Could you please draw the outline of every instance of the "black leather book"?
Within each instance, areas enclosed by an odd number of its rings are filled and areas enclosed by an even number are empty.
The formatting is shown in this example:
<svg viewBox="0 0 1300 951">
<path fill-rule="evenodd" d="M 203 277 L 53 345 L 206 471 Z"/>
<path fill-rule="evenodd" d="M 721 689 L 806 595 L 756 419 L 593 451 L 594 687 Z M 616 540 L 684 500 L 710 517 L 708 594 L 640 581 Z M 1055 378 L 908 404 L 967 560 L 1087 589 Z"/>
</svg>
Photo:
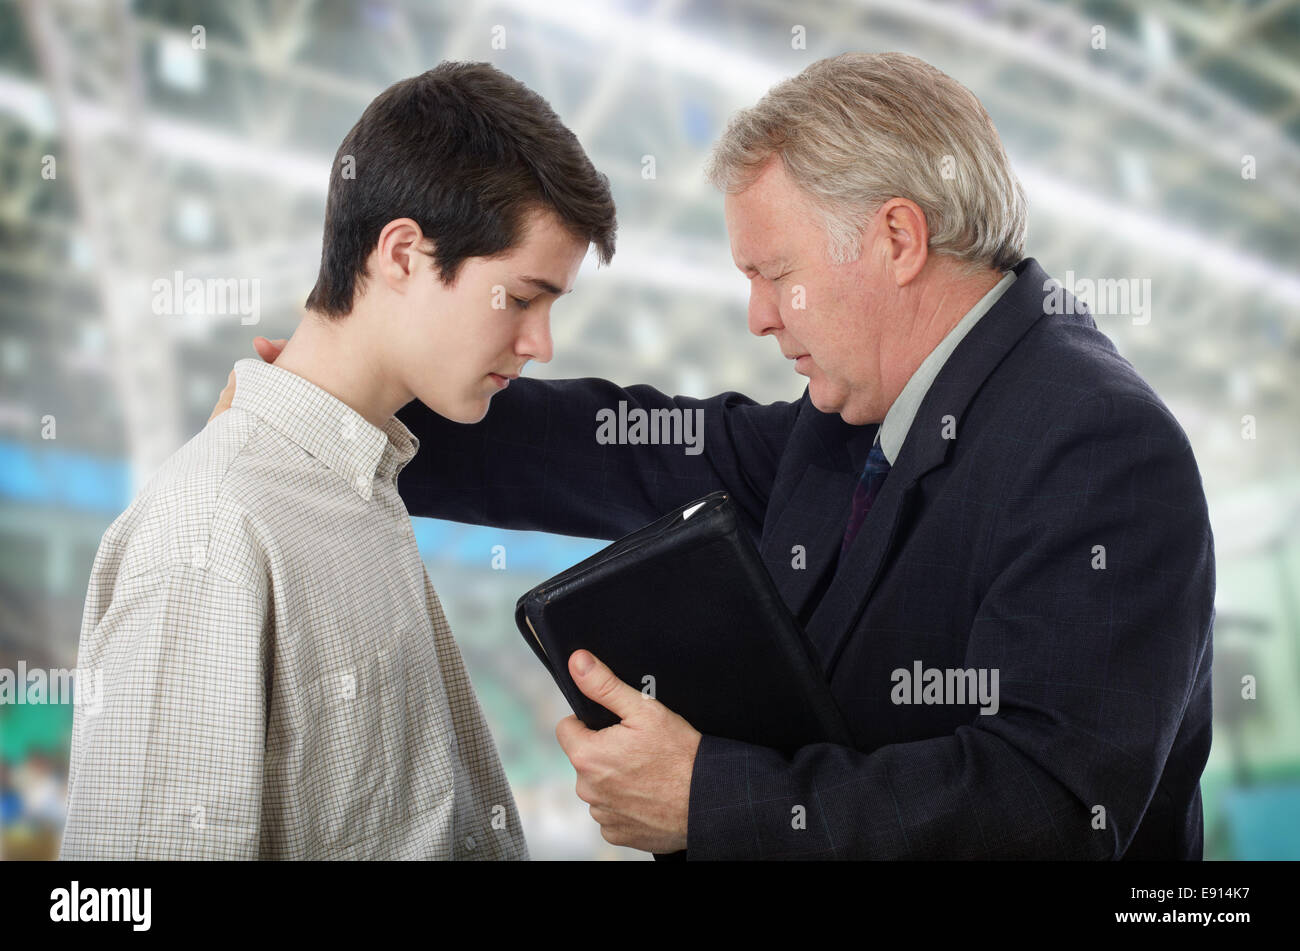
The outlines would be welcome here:
<svg viewBox="0 0 1300 951">
<path fill-rule="evenodd" d="M 577 716 L 592 730 L 619 723 L 616 716 L 582 694 L 568 673 L 568 658 L 577 649 L 589 650 L 627 683 L 658 699 L 704 734 L 751 742 L 789 753 L 809 743 L 826 741 L 853 747 L 853 740 L 798 625 L 785 605 L 737 517 L 734 505 L 725 492 L 715 492 L 668 514 L 532 589 L 517 600 L 516 622 L 522 635 L 549 671 Z"/>
</svg>

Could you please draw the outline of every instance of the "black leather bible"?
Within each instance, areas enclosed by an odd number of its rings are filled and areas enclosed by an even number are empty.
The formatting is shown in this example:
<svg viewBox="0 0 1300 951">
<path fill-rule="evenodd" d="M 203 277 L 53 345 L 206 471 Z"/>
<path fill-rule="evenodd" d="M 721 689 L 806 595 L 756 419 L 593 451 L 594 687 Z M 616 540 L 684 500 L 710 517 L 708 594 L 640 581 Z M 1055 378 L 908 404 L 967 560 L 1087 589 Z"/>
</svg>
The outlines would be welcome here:
<svg viewBox="0 0 1300 951">
<path fill-rule="evenodd" d="M 618 717 L 582 694 L 568 673 L 568 659 L 575 650 L 588 649 L 625 682 L 658 699 L 702 733 L 763 745 L 788 753 L 813 742 L 831 742 L 852 747 L 853 741 L 804 636 L 779 595 L 726 493 L 717 491 L 668 514 L 539 585 L 517 599 L 516 622 L 522 635 L 553 677 L 577 716 L 592 730 L 619 723 Z"/>
</svg>

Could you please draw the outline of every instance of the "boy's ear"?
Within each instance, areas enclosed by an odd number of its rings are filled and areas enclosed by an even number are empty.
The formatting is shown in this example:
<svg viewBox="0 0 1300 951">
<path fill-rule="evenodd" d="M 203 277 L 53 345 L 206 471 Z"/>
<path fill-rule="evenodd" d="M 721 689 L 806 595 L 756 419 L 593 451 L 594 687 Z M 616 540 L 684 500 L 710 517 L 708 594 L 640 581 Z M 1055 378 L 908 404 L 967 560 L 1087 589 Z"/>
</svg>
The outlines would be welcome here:
<svg viewBox="0 0 1300 951">
<path fill-rule="evenodd" d="M 389 222 L 381 231 L 375 250 L 377 276 L 395 291 L 401 293 L 412 279 L 422 269 L 421 258 L 429 256 L 433 250 L 432 241 L 425 238 L 419 224 L 409 218 L 399 218 Z"/>
</svg>

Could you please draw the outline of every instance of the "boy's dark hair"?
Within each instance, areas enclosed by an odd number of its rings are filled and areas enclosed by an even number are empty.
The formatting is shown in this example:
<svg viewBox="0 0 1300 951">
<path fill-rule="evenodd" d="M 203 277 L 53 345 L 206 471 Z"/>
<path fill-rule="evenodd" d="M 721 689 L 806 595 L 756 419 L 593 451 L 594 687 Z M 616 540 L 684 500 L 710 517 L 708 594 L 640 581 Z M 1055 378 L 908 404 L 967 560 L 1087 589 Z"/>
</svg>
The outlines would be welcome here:
<svg viewBox="0 0 1300 951">
<path fill-rule="evenodd" d="M 550 209 L 574 235 L 595 244 L 601 263 L 607 264 L 614 254 L 616 219 L 607 177 L 595 170 L 578 141 L 541 96 L 487 63 L 445 62 L 427 72 L 392 85 L 373 100 L 338 148 L 330 178 L 319 278 L 306 301 L 307 308 L 332 318 L 350 314 L 359 285 L 367 278 L 366 262 L 387 222 L 404 217 L 412 218 L 435 245 L 433 256 L 443 285 L 452 284 L 465 258 L 501 254 L 518 244 L 526 215 L 537 208 Z"/>
</svg>

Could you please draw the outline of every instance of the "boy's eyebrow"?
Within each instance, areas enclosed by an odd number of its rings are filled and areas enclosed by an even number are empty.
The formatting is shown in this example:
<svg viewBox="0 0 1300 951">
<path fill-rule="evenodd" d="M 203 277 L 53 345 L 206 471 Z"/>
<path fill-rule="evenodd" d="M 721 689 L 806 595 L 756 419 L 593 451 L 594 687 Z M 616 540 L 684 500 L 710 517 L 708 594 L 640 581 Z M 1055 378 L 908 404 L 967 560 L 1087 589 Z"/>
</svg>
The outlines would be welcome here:
<svg viewBox="0 0 1300 951">
<path fill-rule="evenodd" d="M 570 292 L 562 290 L 550 282 L 542 278 L 527 276 L 522 276 L 519 280 L 533 285 L 538 288 L 548 293 L 559 296 Z"/>
</svg>

